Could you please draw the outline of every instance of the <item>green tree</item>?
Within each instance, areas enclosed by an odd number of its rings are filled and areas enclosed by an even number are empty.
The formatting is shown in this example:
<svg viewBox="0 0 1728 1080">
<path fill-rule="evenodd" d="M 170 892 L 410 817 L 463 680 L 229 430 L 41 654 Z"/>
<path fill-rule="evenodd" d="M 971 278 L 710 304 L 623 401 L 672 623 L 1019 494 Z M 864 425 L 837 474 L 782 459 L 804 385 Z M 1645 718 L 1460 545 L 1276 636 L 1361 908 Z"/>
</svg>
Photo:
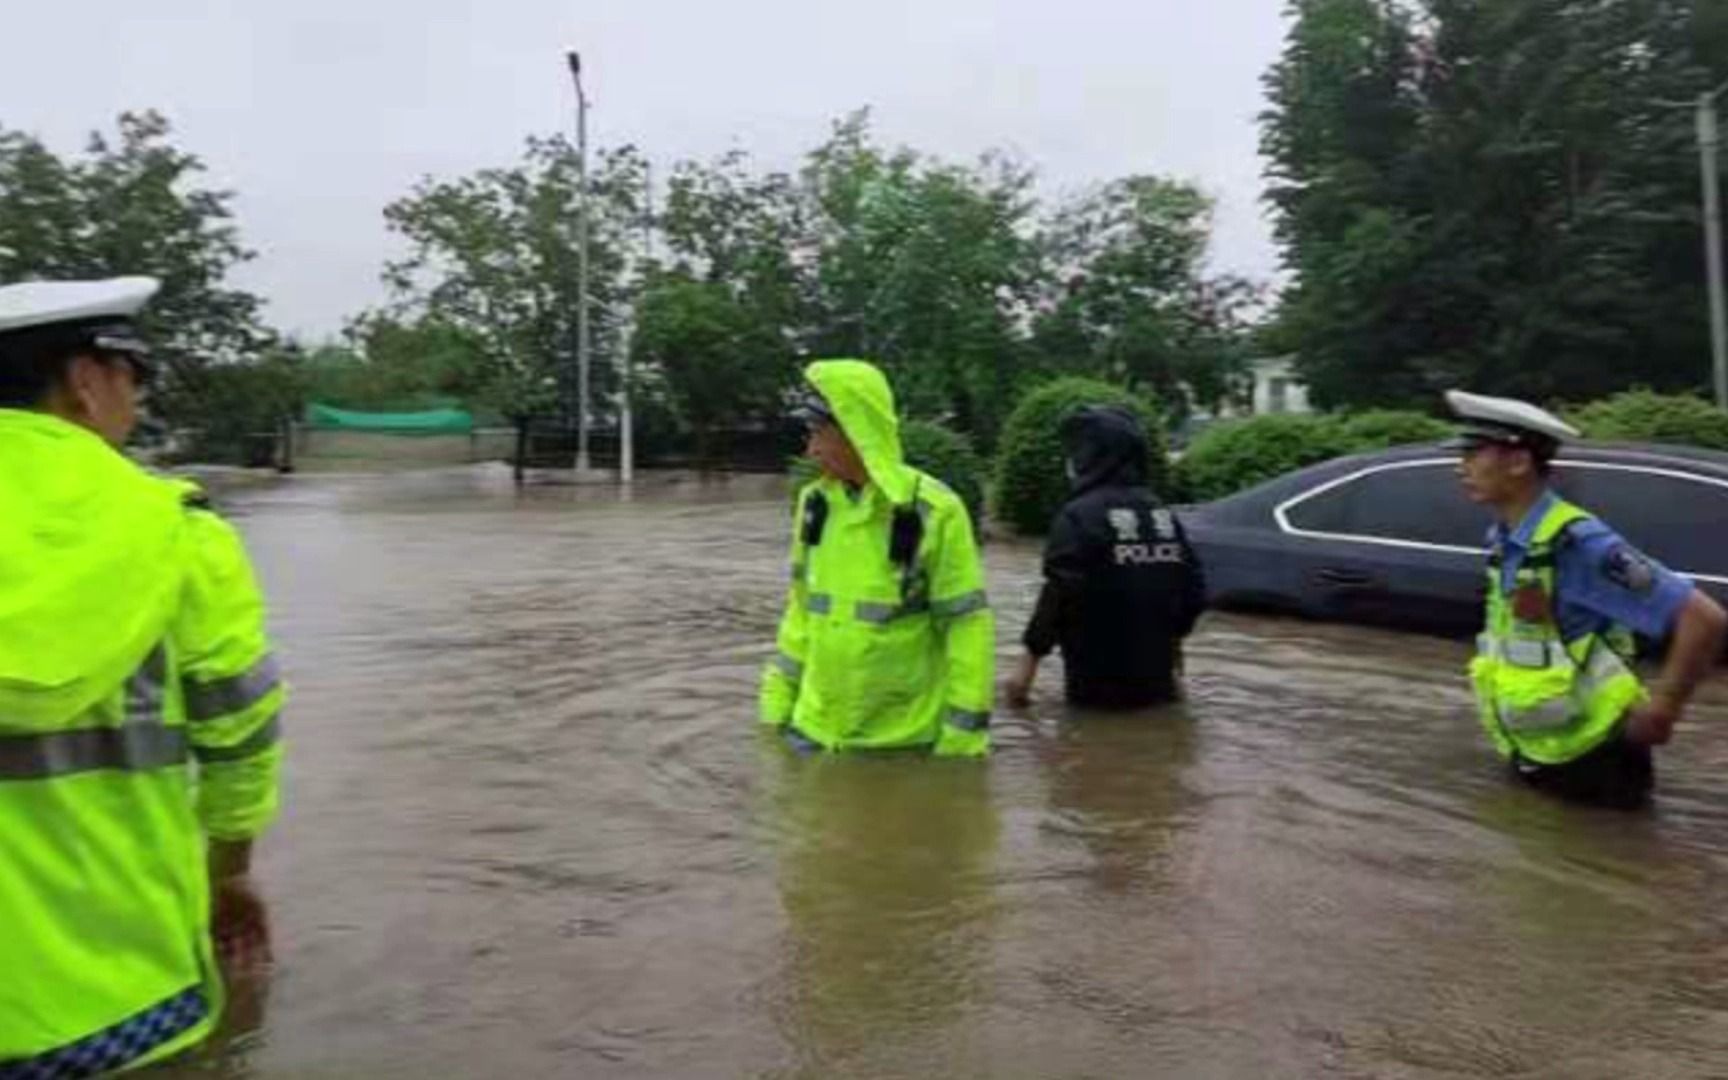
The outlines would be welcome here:
<svg viewBox="0 0 1728 1080">
<path fill-rule="evenodd" d="M 353 322 L 347 335 L 357 348 L 347 351 L 346 382 L 330 383 L 329 403 L 351 408 L 384 411 L 409 411 L 456 406 L 472 409 L 483 406 L 490 390 L 484 342 L 471 330 L 431 315 L 405 322 L 382 314 L 369 314 Z"/>
<path fill-rule="evenodd" d="M 1705 347 L 1694 146 L 1687 115 L 1660 102 L 1693 97 L 1728 69 L 1724 39 L 1696 0 L 1297 0 L 1287 52 L 1266 80 L 1271 100 L 1264 141 L 1286 261 L 1297 277 L 1280 312 L 1317 400 L 1324 405 L 1405 404 L 1429 407 L 1437 391 L 1452 384 L 1536 398 L 1596 396 L 1638 382 L 1669 389 L 1701 384 Z"/>
<path fill-rule="evenodd" d="M 638 306 L 634 357 L 645 369 L 659 373 L 676 415 L 696 434 L 698 458 L 705 463 L 711 459 L 714 435 L 751 418 L 776 412 L 790 362 L 789 350 L 776 325 L 763 319 L 722 282 L 694 280 L 674 273 L 652 279 Z"/>
<path fill-rule="evenodd" d="M 710 164 L 685 163 L 675 168 L 665 211 L 658 219 L 674 271 L 688 279 L 725 287 L 739 306 L 783 342 L 763 355 L 863 356 L 886 369 L 908 414 L 942 419 L 988 445 L 1023 382 L 1028 306 L 1039 270 L 1030 172 L 996 154 L 964 167 L 924 157 L 908 149 L 884 149 L 872 136 L 866 111 L 837 122 L 829 140 L 810 153 L 798 175 L 754 171 L 743 154 L 732 153 Z M 783 388 L 795 382 L 797 365 L 789 362 L 780 373 Z"/>
<path fill-rule="evenodd" d="M 523 160 L 514 167 L 489 169 L 454 180 L 427 180 L 384 211 L 389 226 L 411 243 L 411 254 L 389 265 L 384 278 L 399 302 L 392 315 L 411 320 L 423 316 L 458 331 L 483 360 L 473 393 L 477 403 L 511 419 L 523 437 L 532 418 L 561 409 L 567 420 L 573 418 L 578 317 L 576 227 L 581 176 L 576 153 L 563 138 L 530 139 Z M 606 415 L 605 400 L 615 389 L 612 360 L 617 358 L 627 290 L 626 263 L 641 211 L 643 161 L 631 147 L 604 152 L 587 178 L 590 220 L 591 415 Z"/>
<path fill-rule="evenodd" d="M 654 264 L 633 256 L 643 165 L 630 151 L 608 157 L 592 182 L 597 204 L 595 357 L 613 357 L 628 300 L 638 329 L 634 394 L 708 440 L 720 429 L 777 419 L 804 356 L 866 356 L 888 371 L 906 416 L 944 422 L 988 451 L 1018 395 L 1044 378 L 1071 371 L 1104 372 L 1162 392 L 1175 416 L 1230 394 L 1247 351 L 1245 325 L 1255 294 L 1241 281 L 1202 275 L 1211 208 L 1193 189 L 1148 177 L 1129 178 L 1041 223 L 1030 170 L 998 154 L 961 165 L 878 144 L 863 111 L 842 120 L 795 174 L 755 168 L 742 152 L 675 165 L 655 226 L 663 245 Z M 575 164 L 563 142 L 534 141 L 523 164 L 452 181 L 426 181 L 386 214 L 415 247 L 388 275 L 402 305 L 391 315 L 412 325 L 421 315 L 460 329 L 485 357 L 482 367 L 512 392 L 488 395 L 509 416 L 527 416 L 548 406 L 547 387 L 570 371 L 574 305 L 570 235 Z M 1083 273 L 1091 283 L 1071 297 L 1052 283 Z M 596 370 L 600 394 L 610 391 L 610 364 Z"/>
<path fill-rule="evenodd" d="M 163 288 L 143 317 L 147 331 L 166 359 L 167 376 L 157 398 L 158 413 L 171 426 L 207 429 L 227 412 L 227 392 L 209 376 L 216 368 L 253 361 L 273 337 L 259 322 L 260 299 L 227 283 L 229 272 L 253 256 L 241 242 L 232 207 L 233 193 L 197 186 L 204 167 L 199 157 L 173 146 L 169 121 L 156 112 L 122 113 L 115 138 L 93 133 L 81 157 L 61 158 L 29 134 L 0 128 L 0 280 L 87 278 L 137 274 L 160 278 Z"/>
<path fill-rule="evenodd" d="M 310 372 L 303 352 L 291 341 L 244 362 L 209 365 L 198 376 L 199 407 L 194 423 L 180 428 L 186 442 L 175 450 L 178 457 L 186 461 L 228 463 L 257 468 L 275 463 L 279 440 L 288 420 L 302 413 L 308 398 Z"/>
<path fill-rule="evenodd" d="M 709 165 L 683 161 L 673 170 L 664 210 L 655 221 L 670 251 L 670 268 L 685 277 L 724 286 L 752 316 L 794 345 L 809 335 L 815 288 L 810 211 L 794 178 L 784 173 L 751 174 L 747 156 L 735 150 Z"/>
<path fill-rule="evenodd" d="M 1279 316 L 1281 345 L 1297 350 L 1314 399 L 1327 404 L 1343 401 L 1396 402 L 1420 396 L 1422 387 L 1407 358 L 1428 343 L 1402 339 L 1387 325 L 1407 316 L 1405 284 L 1427 246 L 1424 232 L 1411 222 L 1424 212 L 1418 177 L 1411 175 L 1410 150 L 1416 140 L 1420 113 L 1412 20 L 1407 9 L 1388 0 L 1293 0 L 1287 10 L 1292 20 L 1284 54 L 1264 80 L 1270 105 L 1263 117 L 1262 153 L 1268 162 L 1267 198 L 1276 213 L 1275 232 L 1294 282 L 1285 295 Z M 1421 328 L 1409 328 L 1404 337 L 1413 338 Z"/>
<path fill-rule="evenodd" d="M 1191 186 L 1152 176 L 1136 176 L 1118 180 L 1057 211 L 1047 226 L 1044 240 L 1046 296 L 1034 330 L 1034 344 L 1045 371 L 1085 375 L 1149 390 L 1169 412 L 1168 421 L 1179 424 L 1195 407 L 1214 409 L 1238 392 L 1246 375 L 1248 311 L 1256 292 L 1239 278 L 1208 278 L 1203 271 L 1211 233 L 1211 202 Z"/>
<path fill-rule="evenodd" d="M 890 376 L 905 407 L 913 414 L 943 419 L 989 448 L 1019 389 L 1024 350 L 1019 330 L 1037 270 L 1037 249 L 1030 235 L 1032 173 L 998 154 L 967 167 L 927 161 L 909 150 L 885 151 L 870 136 L 867 113 L 858 113 L 836 125 L 832 138 L 810 156 L 802 177 L 816 216 L 819 316 L 812 344 L 821 354 L 865 356 L 880 363 Z"/>
<path fill-rule="evenodd" d="M 655 277 L 658 268 L 649 268 L 650 293 L 644 297 L 641 319 L 662 323 L 651 331 L 657 350 L 677 353 L 683 361 L 656 372 L 657 354 L 637 348 L 644 377 L 655 376 L 683 416 L 710 413 L 699 430 L 704 447 L 716 424 L 737 425 L 777 417 L 783 392 L 797 381 L 796 356 L 811 334 L 815 280 L 810 252 L 809 213 L 794 179 L 783 173 L 752 174 L 746 155 L 735 151 L 710 164 L 683 162 L 674 169 L 663 213 L 655 221 L 669 251 L 669 274 Z M 677 308 L 690 309 L 704 307 L 725 322 L 741 324 L 728 332 L 727 358 L 714 357 L 692 368 L 694 340 L 678 346 L 665 336 Z M 728 389 L 718 410 L 697 403 L 707 392 L 701 385 L 715 366 L 737 365 L 743 381 Z M 733 355 L 746 342 L 757 351 L 751 358 Z M 657 296 L 656 287 L 671 287 L 671 291 Z M 686 325 L 694 332 L 701 319 Z M 693 385 L 679 385 L 689 375 Z"/>
</svg>

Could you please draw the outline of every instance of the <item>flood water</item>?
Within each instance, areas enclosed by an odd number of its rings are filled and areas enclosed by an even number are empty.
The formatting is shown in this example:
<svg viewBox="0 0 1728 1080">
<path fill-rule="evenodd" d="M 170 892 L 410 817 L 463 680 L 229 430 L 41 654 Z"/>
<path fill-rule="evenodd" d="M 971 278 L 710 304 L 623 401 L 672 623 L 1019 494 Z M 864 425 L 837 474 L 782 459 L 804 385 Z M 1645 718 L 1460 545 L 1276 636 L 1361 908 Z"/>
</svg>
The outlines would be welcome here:
<svg viewBox="0 0 1728 1080">
<path fill-rule="evenodd" d="M 1059 666 L 1047 667 L 1032 711 L 998 715 L 989 763 L 794 758 L 757 730 L 754 695 L 784 589 L 788 509 L 779 479 L 644 485 L 628 503 L 607 489 L 539 488 L 517 498 L 502 472 L 298 478 L 228 498 L 272 597 L 274 632 L 295 684 L 286 814 L 262 851 L 260 872 L 273 903 L 279 964 L 268 986 L 241 996 L 231 1041 L 193 1073 L 250 1077 L 1639 1077 L 1728 1075 L 1728 696 L 1714 686 L 1662 758 L 1656 811 L 1633 816 L 1561 806 L 1506 783 L 1475 727 L 1457 642 L 1292 621 L 1209 615 L 1189 650 L 1187 705 L 1128 718 L 1071 715 L 1061 706 Z M 1037 547 L 996 542 L 986 555 L 1005 663 L 1034 597 Z"/>
</svg>

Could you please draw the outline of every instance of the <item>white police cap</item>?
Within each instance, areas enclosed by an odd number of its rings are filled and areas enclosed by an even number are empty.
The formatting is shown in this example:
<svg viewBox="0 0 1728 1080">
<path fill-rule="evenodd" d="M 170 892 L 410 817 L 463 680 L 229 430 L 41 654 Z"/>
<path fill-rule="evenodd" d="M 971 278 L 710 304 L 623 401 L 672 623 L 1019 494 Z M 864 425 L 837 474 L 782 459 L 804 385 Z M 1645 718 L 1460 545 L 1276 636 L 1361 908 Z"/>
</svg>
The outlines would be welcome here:
<svg viewBox="0 0 1728 1080">
<path fill-rule="evenodd" d="M 126 323 L 160 290 L 160 283 L 152 277 L 132 276 L 93 281 L 27 282 L 0 287 L 0 336 L 19 331 L 66 324 Z"/>
<path fill-rule="evenodd" d="M 1462 430 L 1448 445 L 1459 448 L 1488 443 L 1499 443 L 1517 446 L 1555 445 L 1581 436 L 1579 431 L 1548 411 L 1520 400 L 1473 394 L 1452 389 L 1444 394 L 1448 405 L 1464 423 Z"/>
</svg>

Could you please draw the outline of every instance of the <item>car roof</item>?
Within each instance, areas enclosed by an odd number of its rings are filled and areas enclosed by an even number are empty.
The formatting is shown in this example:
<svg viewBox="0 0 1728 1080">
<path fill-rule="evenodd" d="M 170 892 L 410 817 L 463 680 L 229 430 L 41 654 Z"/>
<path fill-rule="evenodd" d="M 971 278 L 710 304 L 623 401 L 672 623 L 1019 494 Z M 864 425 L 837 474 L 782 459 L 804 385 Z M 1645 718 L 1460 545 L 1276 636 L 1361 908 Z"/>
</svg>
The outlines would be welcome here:
<svg viewBox="0 0 1728 1080">
<path fill-rule="evenodd" d="M 1626 462 L 1660 467 L 1664 465 L 1683 466 L 1692 471 L 1728 476 L 1728 452 L 1693 446 L 1645 442 L 1580 441 L 1563 446 L 1556 459 L 1561 465 L 1569 460 Z M 1316 466 L 1349 463 L 1360 465 L 1379 461 L 1394 461 L 1437 456 L 1455 457 L 1457 453 L 1440 443 L 1410 445 L 1353 455 Z"/>
<path fill-rule="evenodd" d="M 1436 458 L 1454 459 L 1458 452 L 1438 442 L 1402 446 L 1344 456 L 1287 473 L 1250 488 L 1202 505 L 1224 509 L 1235 504 L 1249 505 L 1281 500 L 1328 480 L 1380 464 Z M 1728 453 L 1698 447 L 1640 442 L 1602 442 L 1584 441 L 1566 445 L 1556 459 L 1562 467 L 1568 461 L 1608 462 L 1678 470 L 1728 481 Z"/>
</svg>

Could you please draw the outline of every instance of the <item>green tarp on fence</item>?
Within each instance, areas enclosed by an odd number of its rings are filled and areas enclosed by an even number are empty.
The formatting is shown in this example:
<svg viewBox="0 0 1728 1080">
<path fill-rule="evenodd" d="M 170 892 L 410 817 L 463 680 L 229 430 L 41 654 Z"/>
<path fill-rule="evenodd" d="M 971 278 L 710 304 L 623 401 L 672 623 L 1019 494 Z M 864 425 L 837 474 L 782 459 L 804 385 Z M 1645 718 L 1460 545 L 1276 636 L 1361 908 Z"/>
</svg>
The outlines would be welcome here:
<svg viewBox="0 0 1728 1080">
<path fill-rule="evenodd" d="M 306 421 L 313 429 L 384 433 L 403 435 L 454 435 L 471 433 L 474 427 L 472 414 L 458 409 L 444 409 L 416 412 L 364 412 L 342 409 L 315 403 L 307 406 Z"/>
</svg>

